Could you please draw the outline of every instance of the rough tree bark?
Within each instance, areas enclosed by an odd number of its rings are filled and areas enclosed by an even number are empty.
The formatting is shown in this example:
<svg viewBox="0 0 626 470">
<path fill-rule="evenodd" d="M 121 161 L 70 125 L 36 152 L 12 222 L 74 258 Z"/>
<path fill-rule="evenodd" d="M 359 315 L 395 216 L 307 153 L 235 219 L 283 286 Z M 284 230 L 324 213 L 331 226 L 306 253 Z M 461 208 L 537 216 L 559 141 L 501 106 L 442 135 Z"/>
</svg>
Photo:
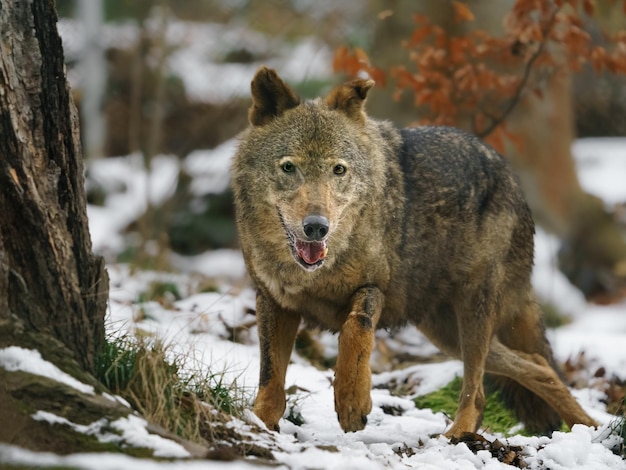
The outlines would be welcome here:
<svg viewBox="0 0 626 470">
<path fill-rule="evenodd" d="M 87 221 L 82 162 L 77 116 L 66 81 L 62 45 L 56 27 L 56 14 L 52 0 L 19 1 L 0 0 L 0 309 L 0 328 L 8 328 L 16 323 L 26 330 L 47 334 L 61 341 L 85 370 L 93 370 L 94 354 L 104 339 L 104 317 L 108 294 L 108 280 L 103 259 L 93 254 Z"/>
</svg>

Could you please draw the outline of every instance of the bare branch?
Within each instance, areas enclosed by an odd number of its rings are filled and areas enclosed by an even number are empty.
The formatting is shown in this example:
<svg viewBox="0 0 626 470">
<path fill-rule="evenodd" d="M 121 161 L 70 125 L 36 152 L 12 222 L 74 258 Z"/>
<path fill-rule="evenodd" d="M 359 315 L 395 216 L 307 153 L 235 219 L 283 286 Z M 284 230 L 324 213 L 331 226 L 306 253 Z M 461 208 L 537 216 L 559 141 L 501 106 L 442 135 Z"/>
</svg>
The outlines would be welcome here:
<svg viewBox="0 0 626 470">
<path fill-rule="evenodd" d="M 476 132 L 476 135 L 481 138 L 487 137 L 499 126 L 503 123 L 519 102 L 524 91 L 528 83 L 533 66 L 537 60 L 543 53 L 546 47 L 548 40 L 548 35 L 555 23 L 557 14 L 561 10 L 558 5 L 553 11 L 548 22 L 542 30 L 542 40 L 534 54 L 530 58 L 526 64 L 523 75 L 514 95 L 505 109 L 500 116 L 495 119 L 488 115 L 492 120 L 491 124 L 487 128 L 480 132 Z"/>
</svg>

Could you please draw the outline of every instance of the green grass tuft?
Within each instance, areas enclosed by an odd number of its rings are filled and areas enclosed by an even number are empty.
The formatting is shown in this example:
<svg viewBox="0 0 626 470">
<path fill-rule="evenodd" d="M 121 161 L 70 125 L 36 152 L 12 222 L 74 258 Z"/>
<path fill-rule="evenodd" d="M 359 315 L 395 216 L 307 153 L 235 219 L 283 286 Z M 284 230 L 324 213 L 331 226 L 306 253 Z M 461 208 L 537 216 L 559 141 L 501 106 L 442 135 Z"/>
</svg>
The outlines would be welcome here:
<svg viewBox="0 0 626 470">
<path fill-rule="evenodd" d="M 127 388 L 134 373 L 135 364 L 137 359 L 138 349 L 127 337 L 115 338 L 110 337 L 106 339 L 103 349 L 95 359 L 95 377 L 110 390 L 117 393 Z"/>
<path fill-rule="evenodd" d="M 451 418 L 454 418 L 458 407 L 458 401 L 462 385 L 462 379 L 457 376 L 454 380 L 444 387 L 438 390 L 423 396 L 415 397 L 414 402 L 418 408 L 428 408 L 435 412 L 442 412 Z M 481 428 L 497 433 L 509 434 L 511 429 L 519 424 L 519 422 L 512 411 L 506 407 L 498 391 L 486 395 L 486 404 Z M 526 434 L 523 429 L 515 432 L 517 434 Z"/>
<path fill-rule="evenodd" d="M 169 282 L 154 281 L 149 285 L 148 290 L 139 294 L 138 302 L 141 303 L 149 301 L 157 301 L 161 302 L 165 299 L 176 300 L 180 300 L 182 297 L 177 285 L 175 283 Z"/>
<path fill-rule="evenodd" d="M 236 383 L 225 383 L 224 374 L 207 371 L 190 373 L 185 363 L 186 358 L 173 355 L 161 342 L 154 339 L 124 336 L 125 337 L 108 337 L 101 353 L 96 359 L 96 376 L 109 390 L 127 400 L 131 406 L 150 421 L 160 425 L 185 439 L 204 444 L 210 443 L 214 424 L 225 420 L 227 415 L 240 417 L 247 404 L 247 398 Z"/>
</svg>

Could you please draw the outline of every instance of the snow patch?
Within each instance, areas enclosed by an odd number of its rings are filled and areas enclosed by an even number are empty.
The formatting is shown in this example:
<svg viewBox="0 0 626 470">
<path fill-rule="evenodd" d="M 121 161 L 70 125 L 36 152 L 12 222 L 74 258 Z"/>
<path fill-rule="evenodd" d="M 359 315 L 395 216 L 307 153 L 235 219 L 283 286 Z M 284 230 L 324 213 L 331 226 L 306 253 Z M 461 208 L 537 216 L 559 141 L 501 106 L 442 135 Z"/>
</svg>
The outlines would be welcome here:
<svg viewBox="0 0 626 470">
<path fill-rule="evenodd" d="M 11 346 L 0 350 L 0 366 L 9 371 L 21 371 L 49 378 L 57 382 L 62 383 L 84 393 L 93 395 L 95 392 L 93 387 L 83 383 L 61 370 L 53 364 L 43 359 L 39 351 L 13 346 Z"/>
<path fill-rule="evenodd" d="M 147 422 L 138 416 L 132 415 L 111 422 L 104 418 L 87 425 L 80 425 L 72 422 L 65 418 L 52 413 L 40 410 L 31 416 L 35 421 L 43 421 L 53 424 L 66 425 L 76 432 L 97 437 L 100 442 L 123 444 L 135 447 L 148 448 L 153 450 L 156 457 L 171 457 L 176 458 L 189 457 L 189 452 L 176 442 L 148 432 L 146 428 Z M 117 430 L 119 434 L 108 432 L 107 429 Z"/>
</svg>

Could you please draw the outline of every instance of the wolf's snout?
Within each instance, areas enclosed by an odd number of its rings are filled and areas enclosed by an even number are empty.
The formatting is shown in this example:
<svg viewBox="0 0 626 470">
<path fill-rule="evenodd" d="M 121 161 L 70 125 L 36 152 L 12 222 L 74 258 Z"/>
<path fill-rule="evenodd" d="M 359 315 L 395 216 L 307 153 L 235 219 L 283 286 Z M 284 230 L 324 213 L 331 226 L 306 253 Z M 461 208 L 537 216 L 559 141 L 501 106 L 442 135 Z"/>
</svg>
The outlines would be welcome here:
<svg viewBox="0 0 626 470">
<path fill-rule="evenodd" d="M 310 215 L 305 218 L 303 222 L 303 229 L 305 234 L 309 240 L 314 241 L 319 241 L 323 239 L 328 234 L 329 226 L 329 222 L 327 218 L 319 215 Z"/>
</svg>

